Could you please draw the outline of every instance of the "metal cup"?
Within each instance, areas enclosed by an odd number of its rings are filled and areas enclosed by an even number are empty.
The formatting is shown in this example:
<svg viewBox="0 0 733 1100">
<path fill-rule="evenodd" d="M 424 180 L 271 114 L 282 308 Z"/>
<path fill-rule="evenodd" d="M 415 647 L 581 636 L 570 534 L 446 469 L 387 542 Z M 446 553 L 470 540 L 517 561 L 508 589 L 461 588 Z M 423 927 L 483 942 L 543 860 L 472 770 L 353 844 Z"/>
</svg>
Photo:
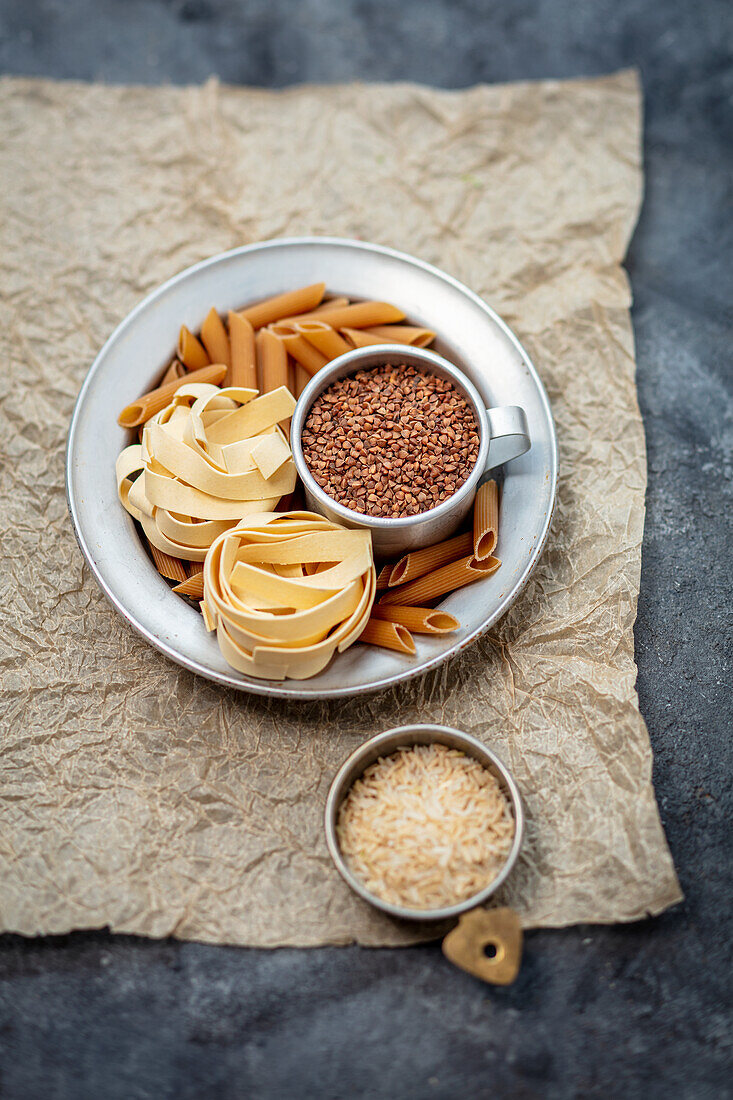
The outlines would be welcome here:
<svg viewBox="0 0 733 1100">
<path fill-rule="evenodd" d="M 356 349 L 337 358 L 323 368 L 311 379 L 298 400 L 291 422 L 291 448 L 297 472 L 303 484 L 308 508 L 346 527 L 368 529 L 372 535 L 374 553 L 377 558 L 389 558 L 442 541 L 454 533 L 471 509 L 480 480 L 487 471 L 524 454 L 531 446 L 524 410 L 518 406 L 503 406 L 487 410 L 476 388 L 461 370 L 434 352 L 398 344 L 388 344 Z M 362 370 L 385 364 L 412 365 L 451 380 L 473 408 L 479 432 L 480 445 L 477 461 L 468 478 L 450 498 L 424 513 L 397 519 L 367 516 L 351 510 L 329 497 L 315 480 L 306 463 L 302 449 L 301 434 L 309 412 L 317 397 L 334 381 Z"/>
<path fill-rule="evenodd" d="M 484 903 L 504 882 L 515 864 L 522 844 L 524 820 L 521 798 L 515 780 L 500 759 L 477 739 L 459 730 L 439 725 L 415 724 L 392 729 L 373 737 L 356 749 L 346 760 L 332 782 L 325 809 L 325 832 L 328 849 L 338 871 L 350 887 L 366 901 L 394 917 L 408 920 L 441 921 L 456 917 Z M 459 750 L 476 759 L 496 777 L 510 805 L 515 823 L 514 839 L 505 863 L 497 877 L 486 887 L 467 899 L 440 909 L 418 910 L 392 904 L 371 893 L 349 868 L 339 846 L 337 832 L 338 812 L 351 787 L 369 765 L 401 748 L 437 743 Z"/>
</svg>

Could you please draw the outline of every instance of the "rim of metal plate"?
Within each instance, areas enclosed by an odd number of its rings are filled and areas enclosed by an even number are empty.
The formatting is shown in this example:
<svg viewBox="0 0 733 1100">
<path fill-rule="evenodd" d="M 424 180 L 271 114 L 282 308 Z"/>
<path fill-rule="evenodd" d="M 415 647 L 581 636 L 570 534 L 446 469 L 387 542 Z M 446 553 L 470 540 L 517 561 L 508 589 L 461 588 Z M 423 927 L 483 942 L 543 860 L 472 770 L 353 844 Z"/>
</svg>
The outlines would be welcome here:
<svg viewBox="0 0 733 1100">
<path fill-rule="evenodd" d="M 75 537 L 98 585 L 112 606 L 147 642 L 170 659 L 193 672 L 225 686 L 264 696 L 308 701 L 369 694 L 400 684 L 438 667 L 468 647 L 506 613 L 525 586 L 543 550 L 551 525 L 557 493 L 558 449 L 551 408 L 544 387 L 525 349 L 505 322 L 482 299 L 462 283 L 429 263 L 389 247 L 349 239 L 323 236 L 281 238 L 244 246 L 210 257 L 178 273 L 144 298 L 113 331 L 94 361 L 82 385 L 72 415 L 66 448 L 66 494 Z M 150 629 L 126 603 L 124 588 L 121 592 L 100 565 L 92 545 L 96 532 L 89 529 L 91 513 L 77 491 L 76 474 L 84 444 L 82 418 L 88 397 L 112 349 L 128 340 L 134 327 L 172 290 L 216 266 L 248 255 L 304 248 L 346 249 L 363 256 L 378 256 L 418 269 L 463 295 L 493 323 L 519 354 L 547 422 L 549 451 L 545 479 L 546 508 L 541 526 L 533 535 L 534 544 L 519 575 L 486 616 L 476 627 L 458 641 L 412 665 L 361 683 L 342 683 L 324 688 L 310 681 L 261 681 L 238 674 L 232 669 L 214 668 L 181 652 L 174 642 Z M 140 543 L 141 557 L 149 564 L 151 585 L 161 582 Z M 198 613 L 176 598 L 182 609 L 200 620 Z M 151 363 L 151 376 L 157 364 Z M 328 280 L 328 270 L 321 274 Z"/>
</svg>

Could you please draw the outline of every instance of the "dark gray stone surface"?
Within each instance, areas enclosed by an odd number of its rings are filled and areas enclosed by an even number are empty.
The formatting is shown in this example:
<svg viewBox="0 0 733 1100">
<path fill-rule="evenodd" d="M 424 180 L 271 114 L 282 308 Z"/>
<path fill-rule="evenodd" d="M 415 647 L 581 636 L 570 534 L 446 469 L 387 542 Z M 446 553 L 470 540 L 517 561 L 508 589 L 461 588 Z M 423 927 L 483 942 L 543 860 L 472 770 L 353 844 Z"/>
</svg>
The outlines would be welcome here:
<svg viewBox="0 0 733 1100">
<path fill-rule="evenodd" d="M 510 990 L 490 990 L 450 967 L 435 946 L 396 951 L 348 949 L 255 951 L 87 934 L 33 941 L 0 936 L 0 1096 L 9 1098 L 368 1097 L 635 1097 L 716 1098 L 732 1095 L 730 954 L 731 678 L 731 330 L 733 22 L 729 0 L 508 0 L 504 4 L 467 0 L 251 0 L 0 0 L 0 70 L 8 73 L 127 82 L 198 82 L 216 72 L 224 81 L 277 86 L 302 81 L 411 79 L 447 87 L 515 79 L 596 74 L 638 64 L 646 94 L 646 202 L 627 262 L 634 290 L 640 400 L 649 439 L 649 491 L 637 639 L 640 699 L 655 751 L 655 781 L 663 818 L 687 900 L 675 910 L 643 925 L 531 933 L 520 978 Z"/>
</svg>

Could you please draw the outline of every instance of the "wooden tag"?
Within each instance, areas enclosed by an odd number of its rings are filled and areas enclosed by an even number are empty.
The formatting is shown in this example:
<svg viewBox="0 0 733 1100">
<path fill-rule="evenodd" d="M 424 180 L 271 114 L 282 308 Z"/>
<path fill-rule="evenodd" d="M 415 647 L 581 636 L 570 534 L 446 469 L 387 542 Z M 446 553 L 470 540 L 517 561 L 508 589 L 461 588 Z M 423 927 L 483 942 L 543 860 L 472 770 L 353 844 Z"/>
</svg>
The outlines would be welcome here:
<svg viewBox="0 0 733 1100">
<path fill-rule="evenodd" d="M 485 909 L 477 908 L 461 916 L 458 924 L 442 941 L 442 951 L 453 964 L 487 983 L 501 985 L 509 985 L 515 980 L 519 972 L 522 952 L 522 931 L 519 918 L 515 911 L 509 908 Z"/>
</svg>

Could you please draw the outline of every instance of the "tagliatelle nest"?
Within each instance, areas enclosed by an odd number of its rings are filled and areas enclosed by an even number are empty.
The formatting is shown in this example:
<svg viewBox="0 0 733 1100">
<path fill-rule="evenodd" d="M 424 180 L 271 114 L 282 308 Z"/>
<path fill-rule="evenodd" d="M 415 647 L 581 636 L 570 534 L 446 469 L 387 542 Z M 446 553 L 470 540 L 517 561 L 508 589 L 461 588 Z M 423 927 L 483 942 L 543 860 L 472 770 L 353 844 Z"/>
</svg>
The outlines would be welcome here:
<svg viewBox="0 0 733 1100">
<path fill-rule="evenodd" d="M 206 556 L 202 610 L 207 628 L 216 631 L 221 652 L 229 664 L 244 673 L 264 679 L 305 679 L 322 671 L 337 650 L 342 652 L 358 639 L 368 621 L 377 586 L 369 531 L 348 530 L 309 511 L 253 515 L 217 538 Z"/>
<path fill-rule="evenodd" d="M 249 514 L 267 512 L 295 488 L 296 474 L 288 441 L 277 424 L 291 416 L 296 402 L 284 386 L 258 397 L 256 390 L 237 387 L 222 388 L 206 383 L 188 383 L 179 388 L 170 403 L 144 424 L 142 443 L 125 448 L 117 459 L 116 469 L 119 497 L 126 510 L 141 524 L 149 541 L 166 555 L 191 561 L 203 561 L 213 541 Z"/>
</svg>

